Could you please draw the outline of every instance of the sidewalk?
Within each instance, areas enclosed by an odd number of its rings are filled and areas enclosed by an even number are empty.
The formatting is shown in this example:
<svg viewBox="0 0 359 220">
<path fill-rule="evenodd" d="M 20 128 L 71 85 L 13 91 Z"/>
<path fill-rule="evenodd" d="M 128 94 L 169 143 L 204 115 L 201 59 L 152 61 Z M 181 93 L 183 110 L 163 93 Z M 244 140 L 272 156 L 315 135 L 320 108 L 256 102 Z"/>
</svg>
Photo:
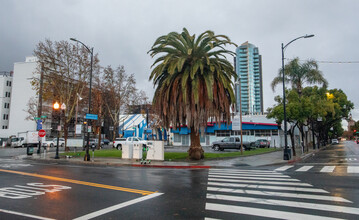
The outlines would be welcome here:
<svg viewBox="0 0 359 220">
<path fill-rule="evenodd" d="M 149 164 L 141 164 L 140 161 L 117 158 L 93 158 L 90 152 L 91 161 L 84 161 L 82 157 L 75 157 L 69 158 L 62 156 L 58 159 L 54 159 L 55 154 L 54 152 L 43 154 L 45 153 L 37 154 L 35 153 L 31 156 L 24 155 L 22 159 L 38 161 L 65 164 L 77 164 L 93 166 L 122 166 L 145 167 L 168 168 L 177 168 L 181 169 L 186 168 L 202 168 L 206 169 L 213 168 L 224 168 L 249 166 L 253 167 L 283 164 L 290 164 L 301 161 L 308 157 L 312 156 L 316 152 L 324 148 L 324 147 L 318 150 L 309 149 L 309 152 L 302 153 L 301 148 L 296 148 L 297 155 L 289 161 L 283 160 L 283 151 L 278 151 L 257 155 L 226 159 L 218 159 L 198 161 L 153 161 Z"/>
</svg>

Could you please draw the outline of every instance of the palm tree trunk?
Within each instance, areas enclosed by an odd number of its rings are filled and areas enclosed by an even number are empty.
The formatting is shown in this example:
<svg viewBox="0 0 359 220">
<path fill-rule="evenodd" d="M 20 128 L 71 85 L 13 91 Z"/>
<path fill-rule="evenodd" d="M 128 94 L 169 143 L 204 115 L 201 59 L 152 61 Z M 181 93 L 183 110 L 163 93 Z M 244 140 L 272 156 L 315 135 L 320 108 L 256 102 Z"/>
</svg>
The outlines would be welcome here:
<svg viewBox="0 0 359 220">
<path fill-rule="evenodd" d="M 191 128 L 190 138 L 191 142 L 191 144 L 189 150 L 188 149 L 189 158 L 193 160 L 199 160 L 204 158 L 204 151 L 201 146 L 200 143 L 200 134 L 196 132 L 195 132 L 194 128 Z"/>
</svg>

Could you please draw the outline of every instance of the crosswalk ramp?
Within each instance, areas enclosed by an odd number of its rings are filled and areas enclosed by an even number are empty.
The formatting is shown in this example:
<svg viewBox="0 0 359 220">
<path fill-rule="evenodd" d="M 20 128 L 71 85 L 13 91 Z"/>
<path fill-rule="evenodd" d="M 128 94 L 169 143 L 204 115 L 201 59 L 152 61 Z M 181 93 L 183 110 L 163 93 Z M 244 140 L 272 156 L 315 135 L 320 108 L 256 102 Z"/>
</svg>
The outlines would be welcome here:
<svg viewBox="0 0 359 220">
<path fill-rule="evenodd" d="M 339 196 L 334 196 L 324 189 L 317 188 L 310 184 L 301 182 L 301 181 L 276 171 L 260 170 L 243 170 L 221 169 L 209 169 L 208 180 L 205 210 L 206 208 L 206 219 L 261 219 L 265 218 L 290 219 L 359 219 L 359 208 L 354 207 L 352 202 Z M 301 170 L 310 169 L 306 167 Z"/>
<path fill-rule="evenodd" d="M 333 173 L 337 172 L 351 174 L 359 174 L 359 166 L 334 166 L 330 165 L 326 166 L 321 166 L 305 165 L 301 166 L 295 165 L 286 165 L 277 168 L 273 171 L 282 172 L 288 171 L 295 172 L 312 172 L 329 173 Z"/>
</svg>

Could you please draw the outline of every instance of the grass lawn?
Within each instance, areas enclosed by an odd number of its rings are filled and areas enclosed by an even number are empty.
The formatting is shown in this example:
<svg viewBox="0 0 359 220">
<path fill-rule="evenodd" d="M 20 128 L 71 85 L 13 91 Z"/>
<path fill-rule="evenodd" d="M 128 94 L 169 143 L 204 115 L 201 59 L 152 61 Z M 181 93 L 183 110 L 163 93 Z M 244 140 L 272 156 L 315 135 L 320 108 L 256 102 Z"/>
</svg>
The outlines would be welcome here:
<svg viewBox="0 0 359 220">
<path fill-rule="evenodd" d="M 230 152 L 217 153 L 205 152 L 205 159 L 231 158 L 238 157 L 247 156 L 272 152 L 279 150 L 277 147 L 277 149 L 273 148 L 259 148 L 252 150 L 248 151 L 244 151 L 242 156 L 240 151 Z M 111 149 L 106 149 L 104 150 L 95 150 L 94 154 L 96 158 L 97 157 L 102 157 L 121 158 L 122 156 L 122 152 L 121 150 Z M 164 155 L 166 161 L 173 161 L 184 160 L 188 159 L 188 153 L 186 152 L 165 152 Z M 82 152 L 71 152 L 63 153 L 60 155 L 66 155 L 76 157 L 84 157 L 85 151 L 80 151 Z M 92 152 L 90 152 L 91 157 L 92 156 Z"/>
</svg>

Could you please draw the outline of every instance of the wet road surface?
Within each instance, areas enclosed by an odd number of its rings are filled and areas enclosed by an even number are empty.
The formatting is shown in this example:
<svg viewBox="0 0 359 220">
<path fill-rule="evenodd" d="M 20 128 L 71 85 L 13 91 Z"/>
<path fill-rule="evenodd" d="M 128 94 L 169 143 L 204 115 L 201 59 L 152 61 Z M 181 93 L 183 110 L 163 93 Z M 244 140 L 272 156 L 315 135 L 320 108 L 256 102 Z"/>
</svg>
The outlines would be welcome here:
<svg viewBox="0 0 359 220">
<path fill-rule="evenodd" d="M 359 165 L 355 159 L 350 160 L 345 158 L 357 158 L 359 146 L 352 142 L 344 142 L 338 145 L 330 146 L 303 162 L 291 165 L 283 165 L 259 167 L 236 167 L 225 169 L 167 169 L 124 167 L 99 167 L 74 165 L 46 164 L 1 157 L 0 164 L 0 219 L 162 219 L 359 219 L 359 189 L 357 185 L 359 178 L 359 174 L 356 169 Z"/>
</svg>

